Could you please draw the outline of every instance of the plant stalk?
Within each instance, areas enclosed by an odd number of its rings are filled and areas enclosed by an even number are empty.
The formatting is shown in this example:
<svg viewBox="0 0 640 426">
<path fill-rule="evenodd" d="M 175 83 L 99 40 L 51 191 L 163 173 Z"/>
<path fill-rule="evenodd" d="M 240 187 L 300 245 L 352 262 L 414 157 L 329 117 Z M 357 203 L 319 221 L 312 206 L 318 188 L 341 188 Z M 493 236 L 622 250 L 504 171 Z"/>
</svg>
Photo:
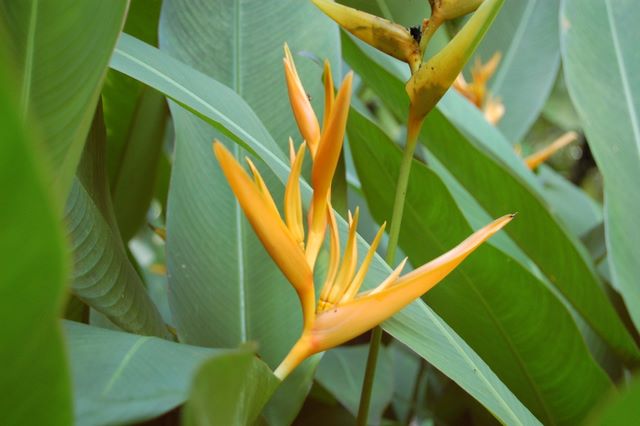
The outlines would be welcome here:
<svg viewBox="0 0 640 426">
<path fill-rule="evenodd" d="M 389 234 L 389 241 L 387 246 L 386 259 L 387 264 L 392 265 L 394 261 L 401 225 L 413 155 L 415 151 L 418 136 L 423 120 L 415 118 L 410 109 L 407 131 L 407 141 L 404 149 L 397 181 Z M 367 426 L 368 415 L 379 350 L 381 342 L 382 330 L 378 325 L 372 330 L 366 367 L 363 382 L 356 426 Z"/>
</svg>

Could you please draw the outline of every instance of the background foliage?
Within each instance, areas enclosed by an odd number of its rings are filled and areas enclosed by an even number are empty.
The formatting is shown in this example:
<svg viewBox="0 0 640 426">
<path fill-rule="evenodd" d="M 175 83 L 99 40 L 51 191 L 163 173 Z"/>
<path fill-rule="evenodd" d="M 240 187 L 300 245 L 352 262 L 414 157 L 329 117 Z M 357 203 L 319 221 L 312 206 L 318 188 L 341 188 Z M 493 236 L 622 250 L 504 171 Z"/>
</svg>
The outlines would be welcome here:
<svg viewBox="0 0 640 426">
<path fill-rule="evenodd" d="M 353 424 L 364 374 L 367 336 L 308 360 L 281 385 L 272 373 L 301 332 L 297 297 L 253 233 L 212 155 L 211 140 L 218 137 L 239 158 L 253 157 L 278 201 L 289 173 L 287 137 L 301 142 L 288 102 L 282 69 L 283 43 L 288 42 L 315 111 L 323 110 L 322 59 L 330 59 L 336 82 L 350 69 L 357 74 L 343 160 L 334 190 L 343 234 L 347 207 L 361 206 L 360 253 L 365 253 L 378 225 L 390 217 L 405 133 L 408 67 L 343 32 L 311 3 L 292 0 L 246 1 L 161 0 L 147 1 L 0 1 L 0 198 L 0 318 L 2 325 L 0 404 L 6 424 L 252 424 Z M 507 1 L 463 73 L 469 81 L 474 63 L 500 51 L 502 59 L 486 90 L 505 106 L 505 115 L 495 127 L 461 94 L 451 89 L 426 119 L 412 169 L 399 247 L 413 268 L 441 254 L 494 217 L 517 210 L 518 218 L 433 290 L 384 323 L 386 335 L 376 375 L 369 421 L 376 424 L 407 424 L 413 420 L 441 424 L 628 424 L 640 402 L 635 370 L 640 363 L 639 229 L 634 220 L 640 205 L 640 144 L 638 26 L 640 7 L 632 0 Z M 347 4 L 410 27 L 429 17 L 429 3 L 423 0 L 343 1 Z M 580 138 L 535 171 L 528 169 L 522 159 L 572 129 Z M 463 18 L 442 27 L 431 41 L 427 56 L 443 47 L 464 22 Z M 391 270 L 377 255 L 364 287 L 377 285 Z M 306 206 L 312 193 L 305 180 L 301 186 Z"/>
</svg>

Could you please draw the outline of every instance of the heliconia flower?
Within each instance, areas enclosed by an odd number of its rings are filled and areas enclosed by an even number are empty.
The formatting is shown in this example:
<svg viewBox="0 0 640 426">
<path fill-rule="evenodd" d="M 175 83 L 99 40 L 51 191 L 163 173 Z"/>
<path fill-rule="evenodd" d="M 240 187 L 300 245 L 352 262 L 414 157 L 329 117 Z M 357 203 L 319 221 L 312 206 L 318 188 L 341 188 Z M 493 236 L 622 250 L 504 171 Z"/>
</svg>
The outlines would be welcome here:
<svg viewBox="0 0 640 426">
<path fill-rule="evenodd" d="M 446 20 L 452 20 L 465 15 L 477 9 L 484 0 L 429 0 L 432 11 L 432 16 L 435 16 L 439 19 Z"/>
<path fill-rule="evenodd" d="M 368 44 L 387 54 L 407 63 L 413 68 L 417 68 L 421 61 L 420 47 L 418 41 L 407 28 L 383 18 L 337 3 L 331 0 L 311 0 L 315 5 L 347 31 Z"/>
<path fill-rule="evenodd" d="M 302 135 L 310 149 L 313 163 L 311 180 L 314 188 L 313 201 L 309 213 L 309 233 L 307 242 L 305 246 L 305 255 L 312 269 L 325 235 L 327 220 L 327 208 L 333 176 L 340 156 L 350 102 L 352 79 L 352 71 L 347 74 L 337 95 L 334 96 L 333 81 L 329 64 L 325 61 L 324 69 L 325 105 L 322 133 L 319 129 L 317 117 L 309 101 L 294 64 L 292 56 L 285 43 L 285 73 L 291 106 L 299 128 Z"/>
<path fill-rule="evenodd" d="M 445 47 L 426 62 L 422 64 L 405 86 L 411 102 L 409 125 L 411 131 L 412 122 L 420 122 L 442 97 L 453 83 L 484 35 L 503 4 L 505 0 L 485 0 L 467 22 L 464 26 Z"/>
<path fill-rule="evenodd" d="M 471 81 L 467 82 L 461 72 L 453 83 L 453 87 L 484 113 L 485 117 L 490 123 L 495 124 L 501 119 L 505 111 L 504 105 L 497 99 L 488 94 L 488 89 L 487 85 L 489 80 L 495 72 L 502 56 L 497 51 L 485 65 L 477 57 L 475 63 L 471 70 Z"/>
<path fill-rule="evenodd" d="M 313 193 L 308 216 L 308 234 L 305 238 L 299 181 L 306 148 L 305 142 L 296 150 L 290 139 L 290 155 L 291 172 L 285 187 L 283 219 L 264 181 L 255 165 L 247 158 L 252 178 L 221 143 L 214 141 L 213 150 L 225 176 L 248 220 L 267 251 L 295 289 L 301 302 L 303 315 L 303 330 L 300 338 L 274 373 L 282 380 L 308 356 L 339 345 L 383 322 L 430 289 L 447 275 L 481 244 L 514 218 L 511 214 L 500 218 L 473 234 L 453 249 L 428 263 L 402 276 L 406 260 L 402 261 L 388 277 L 372 290 L 360 292 L 361 288 L 385 229 L 383 224 L 358 268 L 357 228 L 359 217 L 359 209 L 348 217 L 349 230 L 343 254 L 341 252 L 337 220 L 331 205 L 330 194 L 331 183 L 343 142 L 350 97 L 352 75 L 347 75 L 335 99 L 326 93 L 331 103 L 314 155 L 311 182 Z M 329 231 L 329 263 L 317 304 L 314 286 L 314 267 L 317 254 L 324 242 L 327 226 Z M 325 82 L 331 82 L 331 77 L 325 73 Z M 292 105 L 296 117 L 295 109 L 306 106 Z"/>
<path fill-rule="evenodd" d="M 539 165 L 543 163 L 558 151 L 578 139 L 577 133 L 573 131 L 568 131 L 548 146 L 533 154 L 525 158 L 524 161 L 527 166 L 531 170 L 535 170 Z"/>
<path fill-rule="evenodd" d="M 319 141 L 320 133 L 319 124 L 308 97 L 298 75 L 292 55 L 286 42 L 284 46 L 285 56 L 283 60 L 285 68 L 285 75 L 287 84 L 290 103 L 301 134 L 310 148 L 312 153 L 315 154 L 316 147 Z"/>
</svg>

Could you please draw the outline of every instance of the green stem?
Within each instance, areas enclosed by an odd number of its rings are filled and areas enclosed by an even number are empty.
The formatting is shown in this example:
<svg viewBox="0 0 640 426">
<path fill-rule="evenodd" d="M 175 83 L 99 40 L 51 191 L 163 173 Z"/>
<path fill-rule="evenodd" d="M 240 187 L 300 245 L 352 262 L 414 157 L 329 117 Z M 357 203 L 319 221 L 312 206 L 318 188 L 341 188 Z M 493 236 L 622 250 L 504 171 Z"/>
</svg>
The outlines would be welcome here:
<svg viewBox="0 0 640 426">
<path fill-rule="evenodd" d="M 380 326 L 376 326 L 372 331 L 369 350 L 360 400 L 356 424 L 358 426 L 367 426 L 368 414 L 370 403 L 378 356 L 382 334 L 382 330 Z"/>
<path fill-rule="evenodd" d="M 415 119 L 410 111 L 407 129 L 407 140 L 401 162 L 397 183 L 392 215 L 390 224 L 389 241 L 387 246 L 386 261 L 389 265 L 393 264 L 395 256 L 404 207 L 411 166 L 419 131 L 422 124 L 422 119 Z M 364 426 L 367 424 L 368 414 L 376 368 L 378 355 L 381 342 L 382 330 L 379 325 L 373 329 L 370 342 L 369 350 L 361 394 L 356 426 Z"/>
</svg>

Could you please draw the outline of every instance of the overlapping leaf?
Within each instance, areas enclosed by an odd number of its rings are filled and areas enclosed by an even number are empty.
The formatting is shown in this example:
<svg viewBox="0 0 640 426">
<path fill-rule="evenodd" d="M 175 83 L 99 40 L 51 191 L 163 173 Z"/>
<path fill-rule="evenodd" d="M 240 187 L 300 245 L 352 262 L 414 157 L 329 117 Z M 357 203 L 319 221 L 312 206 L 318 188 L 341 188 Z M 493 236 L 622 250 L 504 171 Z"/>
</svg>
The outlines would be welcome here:
<svg viewBox="0 0 640 426">
<path fill-rule="evenodd" d="M 447 96 L 441 103 L 426 119 L 421 138 L 428 148 L 489 214 L 497 217 L 507 211 L 519 211 L 527 220 L 514 221 L 505 230 L 518 245 L 537 265 L 550 281 L 584 319 L 617 354 L 629 364 L 640 361 L 640 352 L 603 292 L 600 282 L 586 251 L 575 236 L 571 235 L 550 211 L 542 200 L 540 183 L 519 161 L 511 150 L 500 145 L 500 138 L 491 138 L 492 133 L 500 135 L 488 123 L 473 117 L 474 109 L 458 96 Z M 365 55 L 349 38 L 343 37 L 345 55 L 350 64 L 398 117 L 406 116 L 406 99 L 400 79 Z M 479 123 L 477 133 L 470 123 Z M 460 114 L 466 107 L 467 115 Z M 453 122 L 454 114 L 459 118 Z"/>
<path fill-rule="evenodd" d="M 30 0 L 20 1 L 7 0 L 0 3 L 1 15 L 5 18 L 15 59 L 21 70 L 21 96 L 23 112 L 36 119 L 48 149 L 48 154 L 54 175 L 54 183 L 61 194 L 66 195 L 71 186 L 73 178 L 91 122 L 111 53 L 123 24 L 128 0 L 105 1 L 97 0 L 77 2 L 73 0 L 47 1 Z"/>
<path fill-rule="evenodd" d="M 640 228 L 637 223 L 637 212 L 640 205 L 640 193 L 636 188 L 640 178 L 640 82 L 637 77 L 640 70 L 640 59 L 635 41 L 640 37 L 640 29 L 637 24 L 640 14 L 637 3 L 631 0 L 618 1 L 604 0 L 585 3 L 568 0 L 563 3 L 561 19 L 562 35 L 562 51 L 566 82 L 585 131 L 593 155 L 604 178 L 605 188 L 605 217 L 606 239 L 614 283 L 622 295 L 636 328 L 640 329 L 640 287 L 639 283 L 640 269 Z"/>
<path fill-rule="evenodd" d="M 145 44 L 123 35 L 116 49 L 112 63 L 112 67 L 152 86 L 246 147 L 259 154 L 271 171 L 277 175 L 281 182 L 287 182 L 288 168 L 279 155 L 266 148 L 264 143 L 273 144 L 259 125 L 259 121 L 244 101 L 228 88 Z M 384 329 L 442 371 L 488 408 L 496 417 L 509 424 L 538 424 L 538 422 L 465 342 L 432 311 L 422 301 L 416 301 L 384 323 Z M 364 286 L 370 287 L 381 282 L 390 272 L 390 268 L 376 255 Z M 301 186 L 304 202 L 309 202 L 310 188 L 304 182 Z M 360 252 L 366 252 L 366 244 L 359 238 Z M 345 222 L 340 218 L 341 228 L 345 231 Z"/>
<path fill-rule="evenodd" d="M 508 254 L 487 243 L 478 249 L 425 297 L 430 306 L 466 340 L 544 424 L 572 424 L 584 417 L 591 407 L 611 387 L 608 378 L 591 357 L 571 317 L 562 304 L 530 270 Z M 472 231 L 447 188 L 433 170 L 414 160 L 410 179 L 400 241 L 400 246 L 414 265 L 423 264 L 456 244 Z M 351 111 L 348 131 L 349 139 L 358 173 L 372 213 L 380 223 L 391 214 L 394 189 L 400 163 L 401 152 L 385 134 L 356 111 Z M 561 397 L 569 392 L 575 397 L 568 401 Z M 521 215 L 513 222 L 527 219 Z M 557 357 L 559 351 L 567 356 Z"/>
</svg>

